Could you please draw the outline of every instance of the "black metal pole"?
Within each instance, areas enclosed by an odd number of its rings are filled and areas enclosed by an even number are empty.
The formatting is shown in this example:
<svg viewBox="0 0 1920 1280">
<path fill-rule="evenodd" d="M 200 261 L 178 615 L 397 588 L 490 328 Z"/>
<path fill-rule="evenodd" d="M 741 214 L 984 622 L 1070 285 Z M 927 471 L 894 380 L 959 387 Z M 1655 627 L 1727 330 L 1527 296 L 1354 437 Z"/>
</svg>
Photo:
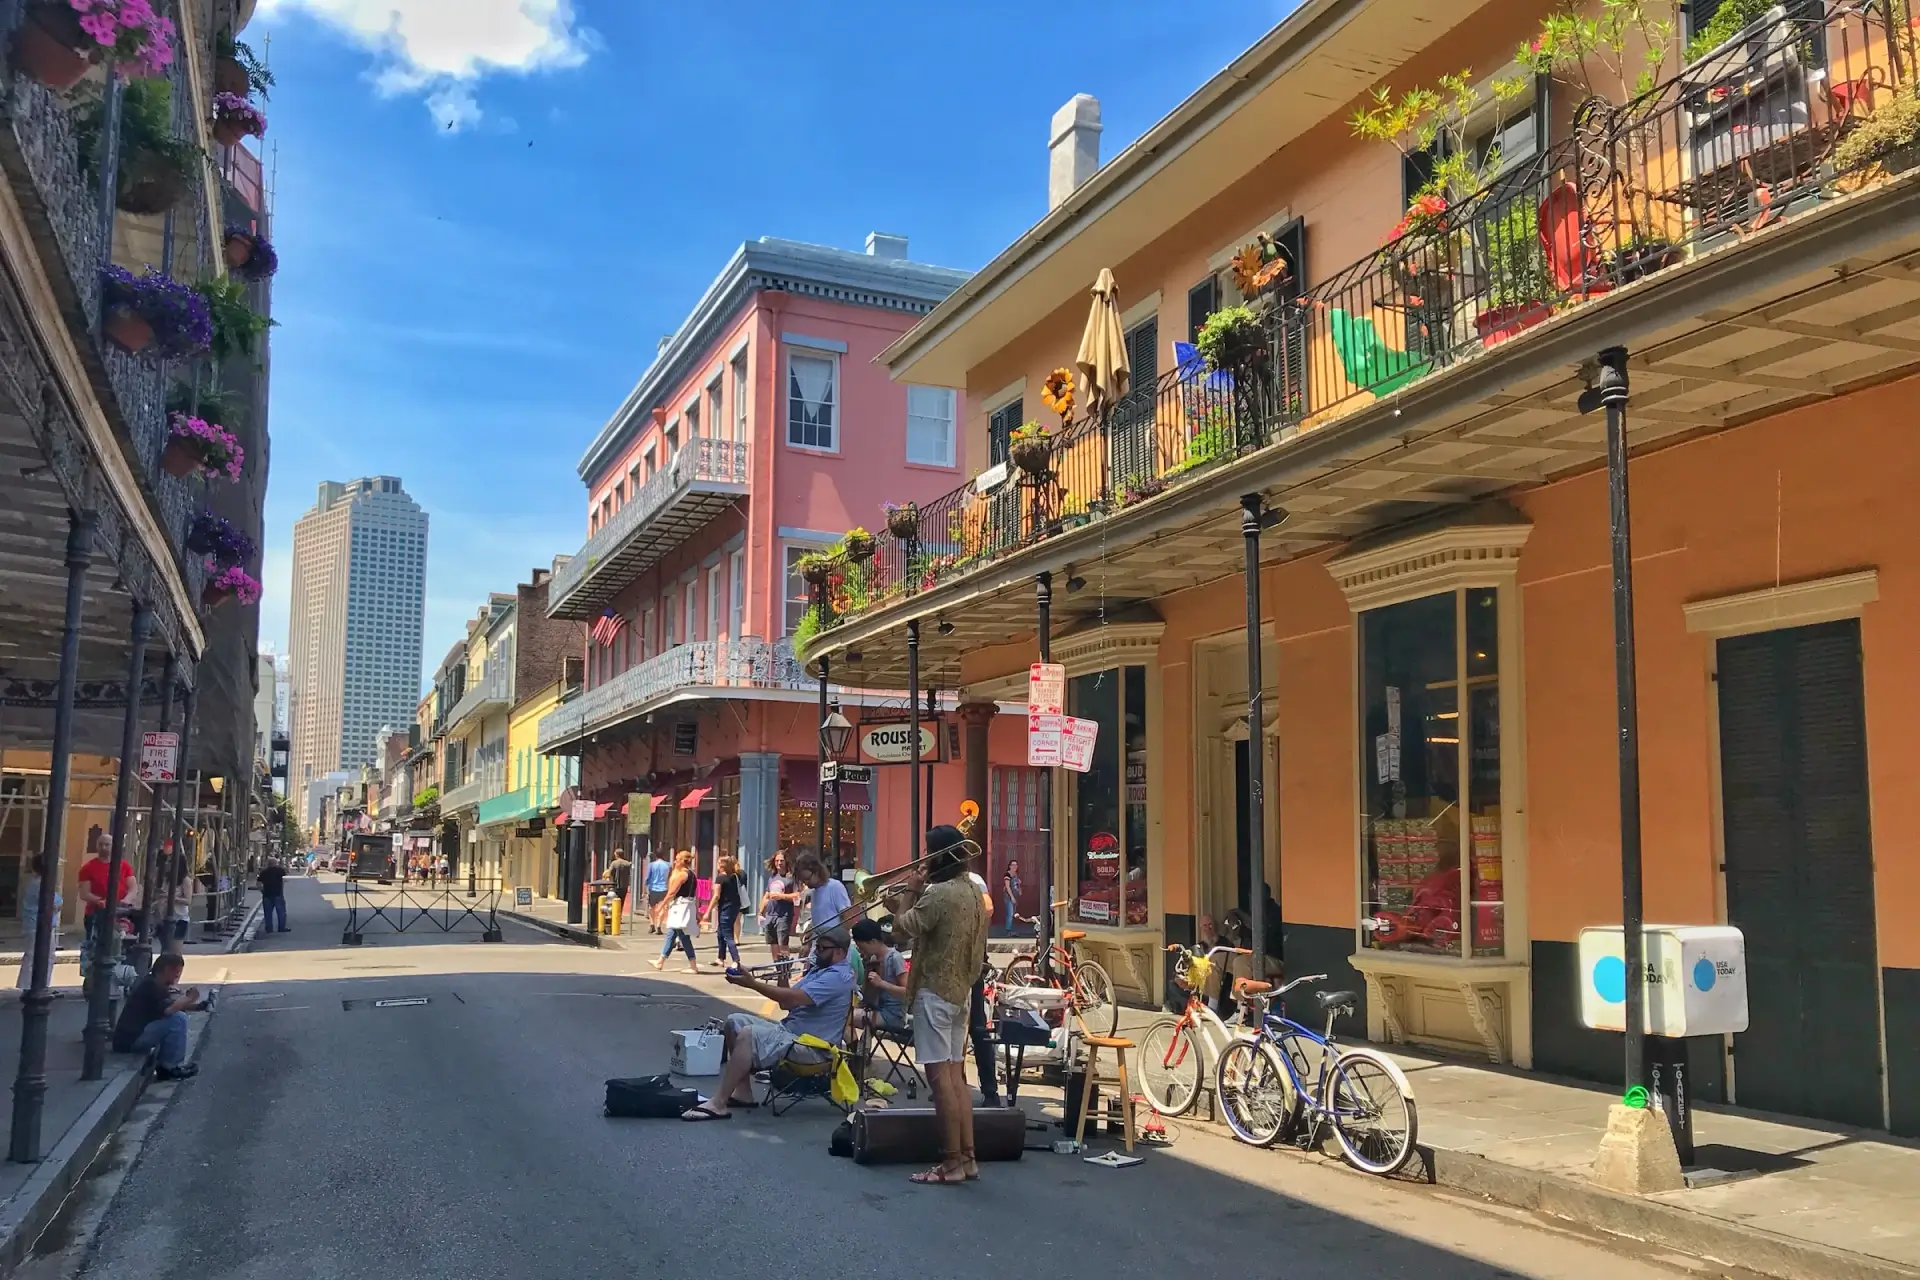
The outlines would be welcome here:
<svg viewBox="0 0 1920 1280">
<path fill-rule="evenodd" d="M 1038 982 L 1050 982 L 1054 902 L 1053 789 L 1054 769 L 1043 770 L 1040 778 L 1039 817 L 1043 897 L 1038 917 L 1036 945 Z M 1052 584 L 1050 571 L 1043 571 L 1036 576 L 1037 632 L 1039 660 L 1043 663 L 1051 662 L 1051 616 Z"/>
<path fill-rule="evenodd" d="M 919 653 L 920 633 L 918 619 L 907 622 L 907 667 L 910 728 L 910 765 L 908 858 L 918 857 L 922 847 L 924 831 L 919 792 L 921 767 L 919 690 Z"/>
<path fill-rule="evenodd" d="M 152 614 L 144 603 L 135 598 L 132 605 L 131 646 L 127 677 L 127 706 L 123 716 L 123 730 L 114 803 L 110 821 L 110 849 L 105 900 L 93 941 L 91 963 L 85 986 L 88 1013 L 83 1033 L 83 1080 L 103 1080 L 112 1025 L 112 973 L 118 962 L 120 885 L 125 856 L 127 816 L 135 763 L 139 751 L 140 687 L 144 677 L 145 651 L 151 634 Z"/>
<path fill-rule="evenodd" d="M 14 1094 L 9 1159 L 30 1164 L 40 1160 L 48 1022 L 53 995 L 50 982 L 54 956 L 54 930 L 57 916 L 56 895 L 63 876 L 60 859 L 64 839 L 81 616 L 95 520 L 91 513 L 72 513 L 65 557 L 68 579 L 42 849 L 42 869 L 35 934 L 30 944 L 34 958 L 31 983 L 21 1002 L 22 1032 Z"/>
<path fill-rule="evenodd" d="M 164 916 L 155 933 L 161 940 L 159 951 L 163 954 L 176 949 L 179 941 L 174 938 L 174 913 L 178 894 L 184 886 L 183 881 L 193 868 L 185 850 L 185 803 L 188 772 L 187 765 L 194 723 L 195 690 L 188 690 L 183 698 L 183 707 L 180 755 L 177 763 L 172 838 L 172 852 L 166 867 L 167 891 Z M 198 797 L 198 782 L 196 773 L 195 790 L 196 808 Z"/>
<path fill-rule="evenodd" d="M 824 864 L 826 858 L 827 812 L 827 782 L 818 775 L 823 772 L 827 757 L 826 742 L 823 734 L 816 731 L 818 763 L 821 767 L 815 775 L 819 779 L 815 802 L 816 854 Z M 828 714 L 828 686 L 830 675 L 830 661 L 824 654 L 821 659 L 818 695 L 820 714 L 820 724 L 823 728 Z"/>
<path fill-rule="evenodd" d="M 1623 941 L 1626 976 L 1624 1077 L 1626 1087 L 1646 1084 L 1645 1049 L 1645 983 L 1640 796 L 1637 718 L 1637 691 L 1626 434 L 1626 408 L 1629 396 L 1626 349 L 1614 346 L 1600 352 L 1593 390 L 1606 415 L 1606 424 L 1617 711 Z"/>
<path fill-rule="evenodd" d="M 563 891 L 567 901 L 567 922 L 571 924 L 582 924 L 582 912 L 581 891 L 584 885 L 581 876 L 586 861 L 586 824 L 576 820 L 570 821 L 567 831 L 567 853 Z"/>
<path fill-rule="evenodd" d="M 157 780 L 152 786 L 141 875 L 142 892 L 140 918 L 134 941 L 127 953 L 127 962 L 143 975 L 150 966 L 155 928 L 156 866 L 161 846 L 160 829 L 164 805 L 164 786 Z M 163 668 L 159 732 L 164 734 L 171 729 L 177 659 L 169 650 Z M 176 757 L 175 770 L 180 769 L 180 762 Z"/>
<path fill-rule="evenodd" d="M 1263 503 L 1258 493 L 1242 496 L 1242 528 L 1245 556 L 1245 597 L 1246 613 L 1249 812 L 1248 831 L 1250 946 L 1250 976 L 1258 981 L 1265 979 L 1265 903 L 1267 896 L 1265 845 L 1264 712 L 1261 597 L 1259 577 Z"/>
<path fill-rule="evenodd" d="M 925 805 L 926 823 L 929 828 L 935 824 L 935 773 L 934 764 L 939 760 L 940 747 L 937 741 L 933 760 L 928 763 L 925 773 Z M 933 724 L 937 735 L 942 731 L 943 727 L 938 720 L 936 691 L 930 684 L 926 691 L 926 712 L 928 721 Z"/>
</svg>

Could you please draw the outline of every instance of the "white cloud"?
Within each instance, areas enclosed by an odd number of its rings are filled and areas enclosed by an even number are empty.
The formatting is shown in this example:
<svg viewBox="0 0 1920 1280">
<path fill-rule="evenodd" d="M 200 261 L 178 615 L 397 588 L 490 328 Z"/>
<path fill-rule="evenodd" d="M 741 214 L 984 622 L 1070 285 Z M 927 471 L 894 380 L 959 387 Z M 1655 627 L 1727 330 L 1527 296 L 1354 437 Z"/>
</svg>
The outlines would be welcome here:
<svg viewBox="0 0 1920 1280">
<path fill-rule="evenodd" d="M 575 67 L 585 60 L 594 41 L 593 33 L 576 23 L 571 0 L 262 0 L 261 12 L 268 16 L 303 11 L 341 30 L 382 59 L 372 76 L 377 89 L 384 95 L 419 93 L 440 129 L 458 131 L 477 125 L 483 117 L 475 86 L 483 77 L 497 72 L 526 73 Z"/>
</svg>

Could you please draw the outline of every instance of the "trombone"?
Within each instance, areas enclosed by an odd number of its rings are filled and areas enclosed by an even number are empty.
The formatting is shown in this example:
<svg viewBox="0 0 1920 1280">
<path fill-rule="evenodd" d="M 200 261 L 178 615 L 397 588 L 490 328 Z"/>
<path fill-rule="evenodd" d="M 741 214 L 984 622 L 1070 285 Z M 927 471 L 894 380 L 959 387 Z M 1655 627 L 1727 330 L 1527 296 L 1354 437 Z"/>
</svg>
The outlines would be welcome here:
<svg viewBox="0 0 1920 1280">
<path fill-rule="evenodd" d="M 850 904 L 835 920 L 823 922 L 815 919 L 793 948 L 804 953 L 820 933 L 831 927 L 850 928 L 855 921 L 862 918 L 890 892 L 890 882 L 900 879 L 936 858 L 950 859 L 957 856 L 969 859 L 979 856 L 982 851 L 978 843 L 971 840 L 970 834 L 979 817 L 979 806 L 970 799 L 960 805 L 960 820 L 955 825 L 967 838 L 957 845 L 936 853 L 926 853 L 900 866 L 878 872 L 854 871 L 849 892 Z"/>
</svg>

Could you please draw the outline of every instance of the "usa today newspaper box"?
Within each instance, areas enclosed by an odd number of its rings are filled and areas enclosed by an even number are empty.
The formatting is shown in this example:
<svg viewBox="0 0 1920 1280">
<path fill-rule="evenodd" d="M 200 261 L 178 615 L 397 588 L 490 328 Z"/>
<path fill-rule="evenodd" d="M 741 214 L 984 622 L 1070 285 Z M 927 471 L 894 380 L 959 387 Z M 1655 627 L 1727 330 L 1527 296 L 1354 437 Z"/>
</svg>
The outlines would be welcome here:
<svg viewBox="0 0 1920 1280">
<path fill-rule="evenodd" d="M 1685 1040 L 1689 1037 L 1733 1034 L 1747 1031 L 1749 1019 L 1743 935 L 1737 927 L 1646 925 L 1642 928 L 1645 965 L 1645 1028 L 1651 1082 L 1666 1111 L 1683 1164 L 1692 1164 L 1693 1148 Z M 1624 933 L 1620 925 L 1582 929 L 1578 941 L 1581 1020 L 1590 1029 L 1624 1032 L 1626 983 Z"/>
</svg>

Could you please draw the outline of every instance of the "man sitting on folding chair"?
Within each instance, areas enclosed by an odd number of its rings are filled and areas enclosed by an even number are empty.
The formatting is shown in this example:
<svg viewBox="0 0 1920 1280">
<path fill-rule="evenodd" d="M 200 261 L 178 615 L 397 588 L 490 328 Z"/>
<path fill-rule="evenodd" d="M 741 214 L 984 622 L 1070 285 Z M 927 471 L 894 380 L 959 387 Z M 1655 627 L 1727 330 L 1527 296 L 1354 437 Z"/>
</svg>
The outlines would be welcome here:
<svg viewBox="0 0 1920 1280">
<path fill-rule="evenodd" d="M 719 1087 L 710 1099 L 682 1113 L 682 1120 L 698 1122 L 731 1119 L 731 1107 L 757 1107 L 750 1088 L 753 1072 L 770 1070 L 782 1062 L 800 1064 L 829 1062 L 831 1053 L 798 1043 L 801 1036 L 814 1037 L 836 1048 L 842 1043 L 855 988 L 853 975 L 847 960 L 848 945 L 845 931 L 828 929 L 815 940 L 813 965 L 791 988 L 760 981 L 743 972 L 727 972 L 726 981 L 760 995 L 787 1011 L 780 1022 L 740 1012 L 726 1017 L 725 1062 Z"/>
<path fill-rule="evenodd" d="M 852 936 L 858 956 L 864 961 L 866 976 L 859 1006 L 853 1010 L 851 1027 L 866 1034 L 856 1056 L 869 1067 L 876 1056 L 882 1059 L 885 1067 L 881 1080 L 898 1080 L 907 1086 L 910 1096 L 916 1096 L 920 1077 L 908 1056 L 912 1042 L 906 1000 L 908 973 L 906 959 L 894 948 L 881 925 L 871 920 L 862 920 L 853 925 Z"/>
</svg>

